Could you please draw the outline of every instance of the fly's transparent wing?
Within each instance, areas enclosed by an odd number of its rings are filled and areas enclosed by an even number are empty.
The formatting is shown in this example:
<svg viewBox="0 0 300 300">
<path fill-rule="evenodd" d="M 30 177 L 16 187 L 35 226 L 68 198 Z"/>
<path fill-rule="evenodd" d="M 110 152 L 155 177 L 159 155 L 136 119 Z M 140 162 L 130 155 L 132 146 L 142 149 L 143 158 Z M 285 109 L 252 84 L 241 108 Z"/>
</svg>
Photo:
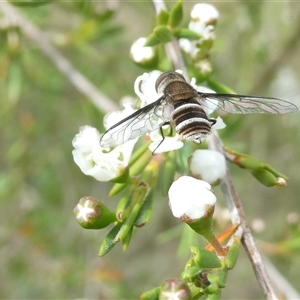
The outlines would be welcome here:
<svg viewBox="0 0 300 300">
<path fill-rule="evenodd" d="M 244 95 L 229 94 L 207 93 L 202 93 L 198 92 L 200 99 L 201 104 L 206 107 L 210 109 L 222 110 L 230 113 L 239 114 L 261 113 L 274 114 L 282 114 L 294 112 L 298 110 L 295 105 L 287 101 L 275 98 L 269 97 L 250 96 Z"/>
<path fill-rule="evenodd" d="M 155 130 L 159 128 L 169 121 L 170 119 L 169 115 L 166 115 L 165 110 L 165 105 L 161 103 L 163 100 L 163 96 L 154 102 L 140 109 L 129 116 L 120 121 L 108 129 L 102 136 L 100 140 L 100 144 L 102 148 L 108 147 L 112 147 L 120 145 L 128 141 Z"/>
</svg>

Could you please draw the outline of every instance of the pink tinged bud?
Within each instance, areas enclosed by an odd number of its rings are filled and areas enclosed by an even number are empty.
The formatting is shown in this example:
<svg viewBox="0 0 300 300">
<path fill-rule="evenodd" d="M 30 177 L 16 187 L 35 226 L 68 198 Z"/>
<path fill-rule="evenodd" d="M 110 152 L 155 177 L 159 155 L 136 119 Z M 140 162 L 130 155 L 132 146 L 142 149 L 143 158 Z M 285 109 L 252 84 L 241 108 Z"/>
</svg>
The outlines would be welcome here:
<svg viewBox="0 0 300 300">
<path fill-rule="evenodd" d="M 207 182 L 211 184 L 216 184 L 221 181 L 224 177 L 226 173 L 226 162 L 224 156 L 220 153 L 216 151 L 210 150 L 196 150 L 191 157 L 190 162 L 190 167 L 191 171 L 194 176 Z"/>
<path fill-rule="evenodd" d="M 191 222 L 211 214 L 212 209 L 216 202 L 216 195 L 212 192 L 210 184 L 204 181 L 196 179 L 192 177 L 186 176 L 181 176 L 178 180 L 174 181 L 169 190 L 169 204 L 174 217 L 178 218 Z"/>
<path fill-rule="evenodd" d="M 191 293 L 189 288 L 187 284 L 183 281 L 179 279 L 167 279 L 161 286 L 161 290 L 159 295 L 159 299 L 162 300 L 186 300 L 191 299 Z"/>
</svg>

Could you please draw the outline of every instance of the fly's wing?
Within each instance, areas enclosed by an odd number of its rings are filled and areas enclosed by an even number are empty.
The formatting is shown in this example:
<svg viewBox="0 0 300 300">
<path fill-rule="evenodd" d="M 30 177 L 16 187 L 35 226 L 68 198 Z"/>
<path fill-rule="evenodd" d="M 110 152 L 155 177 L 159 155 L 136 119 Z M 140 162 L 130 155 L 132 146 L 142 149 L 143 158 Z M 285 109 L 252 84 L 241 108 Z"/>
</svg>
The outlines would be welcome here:
<svg viewBox="0 0 300 300">
<path fill-rule="evenodd" d="M 282 114 L 294 112 L 298 110 L 295 105 L 287 101 L 275 98 L 269 97 L 250 96 L 244 95 L 229 94 L 207 93 L 202 93 L 198 92 L 200 99 L 201 104 L 206 107 L 210 109 L 222 110 L 230 113 L 239 114 L 261 113 L 274 114 Z"/>
<path fill-rule="evenodd" d="M 154 102 L 138 110 L 129 116 L 120 121 L 108 129 L 102 136 L 100 140 L 100 144 L 102 148 L 108 147 L 112 147 L 120 145 L 128 141 L 155 130 L 159 128 L 169 121 L 164 116 L 164 108 L 162 104 L 163 96 Z"/>
</svg>

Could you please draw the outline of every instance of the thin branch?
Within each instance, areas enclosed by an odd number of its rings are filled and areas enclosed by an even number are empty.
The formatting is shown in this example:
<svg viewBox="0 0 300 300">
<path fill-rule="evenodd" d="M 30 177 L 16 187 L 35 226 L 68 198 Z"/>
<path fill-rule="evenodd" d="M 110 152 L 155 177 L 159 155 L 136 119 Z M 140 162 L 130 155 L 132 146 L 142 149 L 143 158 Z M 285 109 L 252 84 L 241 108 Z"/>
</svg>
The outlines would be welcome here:
<svg viewBox="0 0 300 300">
<path fill-rule="evenodd" d="M 77 90 L 85 96 L 98 108 L 104 112 L 112 111 L 117 109 L 117 106 L 107 97 L 103 94 L 85 77 L 76 69 L 73 66 L 58 50 L 53 47 L 49 41 L 41 31 L 10 4 L 4 0 L 0 2 L 0 9 L 9 20 L 11 24 L 18 25 L 20 28 L 40 49 L 53 63 L 69 80 L 74 86 Z"/>
<path fill-rule="evenodd" d="M 222 191 L 232 215 L 232 222 L 235 224 L 240 222 L 242 231 L 238 231 L 237 234 L 243 234 L 242 242 L 245 249 L 252 264 L 256 276 L 266 299 L 278 299 L 262 260 L 261 256 L 257 248 L 254 240 L 246 221 L 242 206 L 231 178 L 229 171 L 227 170 L 226 174 L 221 186 Z M 184 67 L 184 61 L 179 48 L 178 42 L 174 40 L 166 45 L 166 51 L 175 69 Z M 212 132 L 211 138 L 207 140 L 209 148 L 220 152 L 224 155 L 222 142 L 216 132 Z M 156 13 L 165 8 L 164 1 L 157 1 L 153 0 L 153 4 L 155 8 Z M 186 72 L 186 67 L 182 70 Z M 173 50 L 172 47 L 176 47 Z"/>
<path fill-rule="evenodd" d="M 235 188 L 230 175 L 228 169 L 221 185 L 221 188 L 230 209 L 233 205 L 234 211 L 236 208 L 240 222 L 240 227 L 242 228 L 243 234 L 242 242 L 253 268 L 258 281 L 264 294 L 267 299 L 278 299 L 278 296 L 277 296 L 264 264 L 261 256 L 254 239 L 248 226 L 246 220 L 242 205 Z M 210 149 L 217 151 L 225 155 L 222 143 L 216 132 L 212 132 L 210 139 L 208 139 L 208 142 Z"/>
</svg>

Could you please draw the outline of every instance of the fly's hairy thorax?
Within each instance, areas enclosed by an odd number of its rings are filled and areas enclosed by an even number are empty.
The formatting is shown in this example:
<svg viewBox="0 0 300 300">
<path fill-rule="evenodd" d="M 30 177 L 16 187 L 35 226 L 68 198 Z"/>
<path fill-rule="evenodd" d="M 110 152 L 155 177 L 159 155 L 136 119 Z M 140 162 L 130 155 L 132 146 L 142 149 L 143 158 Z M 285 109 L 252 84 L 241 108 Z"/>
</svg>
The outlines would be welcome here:
<svg viewBox="0 0 300 300">
<path fill-rule="evenodd" d="M 173 101 L 175 101 L 189 99 L 196 97 L 198 97 L 198 94 L 189 84 L 185 82 L 173 81 L 174 82 L 170 82 L 166 87 L 164 91 L 164 94 L 167 96 L 171 96 Z"/>
</svg>

